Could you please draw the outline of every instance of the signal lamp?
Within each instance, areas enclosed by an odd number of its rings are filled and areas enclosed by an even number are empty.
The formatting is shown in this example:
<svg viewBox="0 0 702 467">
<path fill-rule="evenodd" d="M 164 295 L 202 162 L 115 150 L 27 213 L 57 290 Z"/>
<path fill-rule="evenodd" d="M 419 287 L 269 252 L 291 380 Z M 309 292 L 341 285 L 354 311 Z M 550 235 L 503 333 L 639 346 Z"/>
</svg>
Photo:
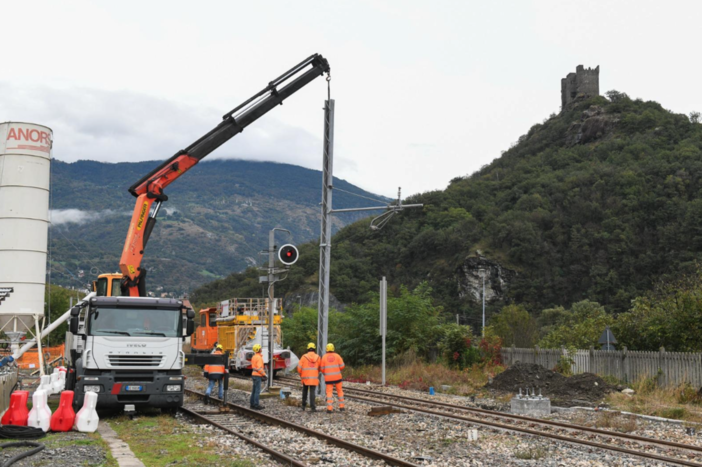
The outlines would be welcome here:
<svg viewBox="0 0 702 467">
<path fill-rule="evenodd" d="M 287 244 L 278 249 L 278 258 L 284 265 L 289 266 L 293 264 L 297 261 L 299 257 L 299 253 L 297 249 L 293 244 Z"/>
</svg>

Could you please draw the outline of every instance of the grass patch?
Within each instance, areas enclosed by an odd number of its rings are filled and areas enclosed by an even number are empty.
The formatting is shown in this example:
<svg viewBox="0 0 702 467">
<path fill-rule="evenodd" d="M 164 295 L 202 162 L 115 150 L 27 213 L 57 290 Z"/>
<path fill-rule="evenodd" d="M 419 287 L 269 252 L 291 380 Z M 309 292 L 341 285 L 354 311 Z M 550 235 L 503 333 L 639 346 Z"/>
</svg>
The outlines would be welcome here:
<svg viewBox="0 0 702 467">
<path fill-rule="evenodd" d="M 503 367 L 482 368 L 477 365 L 463 370 L 451 369 L 439 363 L 426 363 L 418 360 L 413 362 L 404 362 L 400 365 L 392 365 L 386 368 L 386 384 L 398 386 L 403 389 L 426 391 L 431 387 L 437 392 L 461 395 L 473 395 L 488 382 L 489 378 L 502 371 Z M 344 380 L 364 383 L 368 381 L 379 384 L 382 380 L 382 370 L 380 366 L 367 365 L 358 367 L 347 367 L 344 371 Z M 447 391 L 442 390 L 442 386 L 451 386 Z"/>
<path fill-rule="evenodd" d="M 145 464 L 151 467 L 164 467 L 168 465 L 189 465 L 201 467 L 213 467 L 222 465 L 223 458 L 216 442 L 205 441 L 202 436 L 193 430 L 191 426 L 178 420 L 171 416 L 161 414 L 155 410 L 142 412 L 132 420 L 125 416 L 120 416 L 109 420 L 109 424 L 118 434 L 121 439 L 128 444 L 136 456 Z M 254 467 L 255 463 L 249 460 L 227 457 L 227 465 L 234 467 Z"/>
<path fill-rule="evenodd" d="M 668 387 L 664 388 L 658 387 L 656 378 L 642 378 L 631 385 L 635 392 L 632 396 L 617 392 L 607 395 L 607 401 L 612 409 L 679 420 L 695 423 L 702 423 L 702 398 L 690 385 L 682 385 L 675 387 Z"/>
<path fill-rule="evenodd" d="M 610 411 L 606 411 L 600 413 L 596 422 L 595 423 L 595 427 L 604 429 L 608 429 L 619 432 L 628 433 L 635 431 L 637 428 L 637 421 L 635 417 L 631 416 L 623 416 L 620 412 Z"/>
<path fill-rule="evenodd" d="M 516 458 L 524 460 L 537 460 L 546 457 L 547 453 L 546 449 L 539 447 L 532 447 L 525 449 L 516 451 L 514 455 Z"/>
</svg>

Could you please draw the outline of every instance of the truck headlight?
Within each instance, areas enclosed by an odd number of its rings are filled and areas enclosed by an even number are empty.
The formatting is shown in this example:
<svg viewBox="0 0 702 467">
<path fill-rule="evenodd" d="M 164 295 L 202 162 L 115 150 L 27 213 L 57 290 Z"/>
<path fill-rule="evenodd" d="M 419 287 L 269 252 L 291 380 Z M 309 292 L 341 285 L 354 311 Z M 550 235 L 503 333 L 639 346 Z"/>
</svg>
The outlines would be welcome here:
<svg viewBox="0 0 702 467">
<path fill-rule="evenodd" d="M 84 392 L 92 391 L 90 392 L 93 392 L 98 393 L 102 391 L 102 386 L 100 385 L 85 385 L 83 386 Z"/>
<path fill-rule="evenodd" d="M 169 392 L 180 392 L 182 387 L 181 385 L 167 385 L 166 387 L 166 391 Z"/>
</svg>

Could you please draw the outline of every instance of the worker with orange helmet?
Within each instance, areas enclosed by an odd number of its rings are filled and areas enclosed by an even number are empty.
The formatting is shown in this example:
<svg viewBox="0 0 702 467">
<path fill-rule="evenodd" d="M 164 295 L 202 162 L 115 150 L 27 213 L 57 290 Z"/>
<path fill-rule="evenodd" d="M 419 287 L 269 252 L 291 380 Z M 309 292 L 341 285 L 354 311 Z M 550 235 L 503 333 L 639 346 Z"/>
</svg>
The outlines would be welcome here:
<svg viewBox="0 0 702 467">
<path fill-rule="evenodd" d="M 209 404 L 210 395 L 216 381 L 218 384 L 219 399 L 223 399 L 224 379 L 226 372 L 225 365 L 219 364 L 213 365 L 209 364 L 204 366 L 204 376 L 209 380 L 204 403 Z M 222 345 L 217 345 L 215 350 L 211 355 L 223 355 L 223 349 Z"/>
<path fill-rule="evenodd" d="M 302 394 L 302 411 L 305 411 L 308 392 L 309 394 L 309 402 L 312 413 L 316 411 L 316 388 L 319 384 L 319 368 L 321 359 L 316 352 L 316 347 L 314 343 L 307 344 L 307 353 L 301 357 L 297 367 L 297 370 L 300 375 L 301 381 L 303 385 Z"/>
<path fill-rule="evenodd" d="M 333 391 L 335 387 L 339 404 L 339 409 L 342 413 L 345 409 L 345 404 L 342 386 L 342 375 L 341 371 L 345 366 L 342 358 L 335 352 L 335 348 L 333 344 L 329 343 L 326 347 L 326 354 L 322 357 L 320 365 L 320 371 L 324 376 L 326 387 L 327 413 L 333 413 Z"/>
<path fill-rule="evenodd" d="M 263 359 L 261 352 L 262 348 L 260 344 L 255 344 L 253 347 L 254 354 L 251 360 L 253 385 L 250 400 L 250 408 L 256 410 L 261 410 L 265 408 L 260 405 L 260 395 L 262 378 L 266 377 Z"/>
</svg>

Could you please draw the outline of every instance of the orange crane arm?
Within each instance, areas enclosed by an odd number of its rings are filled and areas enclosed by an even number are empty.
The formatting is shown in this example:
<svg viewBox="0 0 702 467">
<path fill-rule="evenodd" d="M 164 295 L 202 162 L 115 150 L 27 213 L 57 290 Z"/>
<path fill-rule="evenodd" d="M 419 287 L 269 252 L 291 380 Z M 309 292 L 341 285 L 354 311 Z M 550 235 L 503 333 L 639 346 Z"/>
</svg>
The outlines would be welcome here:
<svg viewBox="0 0 702 467">
<path fill-rule="evenodd" d="M 138 296 L 146 296 L 145 277 L 147 272 L 141 265 L 146 245 L 156 223 L 156 217 L 161 206 L 168 198 L 163 192 L 166 187 L 208 155 L 277 105 L 322 74 L 331 72 L 327 60 L 318 53 L 309 57 L 273 81 L 261 91 L 223 116 L 223 121 L 210 131 L 187 148 L 180 151 L 160 165 L 129 188 L 129 192 L 137 198 L 120 261 L 120 269 L 123 275 L 121 286 L 123 295 Z"/>
</svg>

